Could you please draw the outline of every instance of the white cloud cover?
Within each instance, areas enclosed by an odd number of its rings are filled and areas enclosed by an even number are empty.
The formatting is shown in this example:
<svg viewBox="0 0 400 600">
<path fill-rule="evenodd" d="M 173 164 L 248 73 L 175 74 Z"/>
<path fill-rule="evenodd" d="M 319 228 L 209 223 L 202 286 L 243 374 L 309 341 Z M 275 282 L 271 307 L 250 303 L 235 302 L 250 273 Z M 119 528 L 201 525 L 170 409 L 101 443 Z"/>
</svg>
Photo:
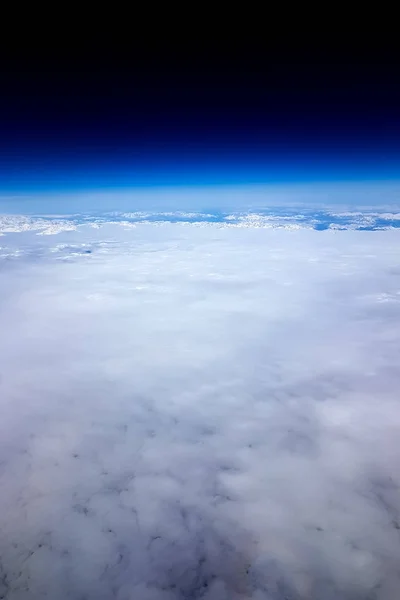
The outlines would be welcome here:
<svg viewBox="0 0 400 600">
<path fill-rule="evenodd" d="M 222 212 L 217 210 L 212 213 L 204 212 L 184 212 L 180 211 L 160 212 L 139 211 L 133 212 L 110 212 L 67 215 L 0 215 L 0 237 L 10 233 L 33 232 L 40 236 L 57 234 L 67 231 L 73 231 L 89 225 L 93 228 L 99 229 L 111 225 L 117 225 L 126 229 L 131 229 L 140 226 L 167 226 L 173 223 L 186 227 L 237 228 L 287 229 L 294 230 L 298 229 L 373 230 L 395 229 L 400 227 L 400 212 L 387 212 L 385 208 L 375 211 L 367 208 L 337 211 L 327 207 L 304 206 L 300 209 L 283 205 L 251 211 Z"/>
<path fill-rule="evenodd" d="M 89 226 L 45 238 L 26 233 L 5 236 L 8 250 L 0 261 L 0 597 L 9 600 L 45 598 L 91 600 L 229 600 L 396 600 L 400 586 L 400 412 L 399 408 L 400 320 L 399 231 L 293 231 L 250 228 L 202 228 L 165 224 L 162 228 L 149 225 L 128 230 L 111 224 L 96 230 Z"/>
</svg>

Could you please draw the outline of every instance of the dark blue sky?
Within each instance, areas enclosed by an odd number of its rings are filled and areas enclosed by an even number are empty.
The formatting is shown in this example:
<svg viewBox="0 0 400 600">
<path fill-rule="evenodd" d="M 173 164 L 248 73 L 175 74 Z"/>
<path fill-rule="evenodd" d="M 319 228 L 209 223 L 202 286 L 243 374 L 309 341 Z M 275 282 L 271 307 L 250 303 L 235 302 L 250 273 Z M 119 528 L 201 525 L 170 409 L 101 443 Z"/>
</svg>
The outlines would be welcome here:
<svg viewBox="0 0 400 600">
<path fill-rule="evenodd" d="M 355 55 L 343 50 L 297 52 L 295 47 L 277 53 L 269 48 L 255 47 L 220 53 L 198 50 L 194 53 L 164 51 L 160 48 L 122 61 L 107 61 L 102 54 L 77 62 L 52 62 L 49 58 L 9 64 L 2 72 L 2 93 L 0 103 L 0 194 L 98 190 L 160 186 L 197 186 L 215 184 L 284 184 L 326 181 L 400 180 L 400 87 L 399 66 L 390 54 L 361 53 Z"/>
</svg>

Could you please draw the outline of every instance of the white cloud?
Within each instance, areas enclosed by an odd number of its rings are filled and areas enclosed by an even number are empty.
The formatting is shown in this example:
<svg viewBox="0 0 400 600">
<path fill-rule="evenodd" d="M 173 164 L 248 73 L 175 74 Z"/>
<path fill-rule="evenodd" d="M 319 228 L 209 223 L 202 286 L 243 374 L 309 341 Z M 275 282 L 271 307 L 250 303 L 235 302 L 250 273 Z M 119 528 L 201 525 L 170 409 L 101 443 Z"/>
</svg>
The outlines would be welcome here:
<svg viewBox="0 0 400 600">
<path fill-rule="evenodd" d="M 252 228 L 202 228 L 167 224 L 126 230 L 110 225 L 97 229 L 84 226 L 55 238 L 17 237 L 8 242 L 24 249 L 19 260 L 0 270 L 0 402 L 2 417 L 0 424 L 0 593 L 8 600 L 27 598 L 148 600 L 205 599 L 395 600 L 400 583 L 399 400 L 400 322 L 399 232 L 326 232 L 271 230 Z"/>
<path fill-rule="evenodd" d="M 70 215 L 63 217 L 52 215 L 36 215 L 32 216 L 16 215 L 0 215 L 0 235 L 25 232 L 36 232 L 36 235 L 52 235 L 75 230 L 88 225 L 96 230 L 115 224 L 128 230 L 140 226 L 145 227 L 149 225 L 160 227 L 174 223 L 184 227 L 215 228 L 252 228 L 275 229 L 313 229 L 354 230 L 363 229 L 378 230 L 395 229 L 399 227 L 400 213 L 380 211 L 372 211 L 367 209 L 338 212 L 328 208 L 316 208 L 308 205 L 303 207 L 301 212 L 287 206 L 279 206 L 259 209 L 258 213 L 250 211 L 229 213 L 217 211 L 213 213 L 199 212 L 146 212 L 140 211 L 127 213 L 119 212 L 108 212 L 78 215 Z"/>
<path fill-rule="evenodd" d="M 6 233 L 18 233 L 30 231 L 36 231 L 38 235 L 48 235 L 57 234 L 63 231 L 71 231 L 76 229 L 77 224 L 71 220 L 55 218 L 51 218 L 33 217 L 21 215 L 0 215 L 0 235 L 4 235 Z"/>
</svg>

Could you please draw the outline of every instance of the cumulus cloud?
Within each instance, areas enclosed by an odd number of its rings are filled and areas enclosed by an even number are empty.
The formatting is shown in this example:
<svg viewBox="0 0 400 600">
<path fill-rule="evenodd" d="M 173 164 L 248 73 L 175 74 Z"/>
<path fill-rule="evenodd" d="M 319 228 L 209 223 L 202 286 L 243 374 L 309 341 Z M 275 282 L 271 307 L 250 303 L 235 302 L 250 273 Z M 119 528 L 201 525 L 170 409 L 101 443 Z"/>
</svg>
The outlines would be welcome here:
<svg viewBox="0 0 400 600">
<path fill-rule="evenodd" d="M 10 600 L 29 598 L 120 600 L 246 599 L 263 600 L 393 600 L 400 590 L 400 452 L 399 448 L 400 272 L 398 261 L 399 232 L 293 231 L 250 228 L 198 228 L 167 224 L 126 230 L 113 224 L 97 229 L 86 226 L 45 239 L 20 233 L 6 242 L 23 250 L 17 261 L 0 262 L 0 404 L 0 597 Z"/>
</svg>

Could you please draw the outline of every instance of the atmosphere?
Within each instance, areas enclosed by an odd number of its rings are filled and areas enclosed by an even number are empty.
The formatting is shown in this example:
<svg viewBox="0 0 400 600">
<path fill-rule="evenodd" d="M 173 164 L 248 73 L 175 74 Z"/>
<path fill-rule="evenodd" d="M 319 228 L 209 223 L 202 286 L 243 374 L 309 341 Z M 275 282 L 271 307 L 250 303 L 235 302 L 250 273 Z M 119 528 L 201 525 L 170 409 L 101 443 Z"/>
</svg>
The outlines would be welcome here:
<svg viewBox="0 0 400 600">
<path fill-rule="evenodd" d="M 286 35 L 279 45 L 248 43 L 211 48 L 206 36 L 198 49 L 187 43 L 172 51 L 170 42 L 132 48 L 114 56 L 93 48 L 90 57 L 73 53 L 75 38 L 69 30 L 68 59 L 64 61 L 49 44 L 41 57 L 28 47 L 23 60 L 13 60 L 0 71 L 0 510 L 0 600 L 400 600 L 400 68 L 391 49 L 349 50 L 335 29 L 339 48 L 302 49 Z M 114 45 L 115 31 L 108 27 L 98 31 Z M 126 18 L 135 39 L 142 24 Z M 269 38 L 275 22 L 271 18 L 262 38 Z"/>
<path fill-rule="evenodd" d="M 29 70 L 25 63 L 3 72 L 3 85 L 7 92 L 0 97 L 0 195 L 114 190 L 156 187 L 231 185 L 285 185 L 306 182 L 400 181 L 400 87 L 392 57 L 379 54 L 371 56 L 347 55 L 343 51 L 299 52 L 248 47 L 223 53 L 155 52 L 134 58 L 127 68 L 127 61 L 111 64 L 100 57 L 94 63 L 83 59 L 76 70 L 69 64 L 33 61 Z"/>
</svg>

